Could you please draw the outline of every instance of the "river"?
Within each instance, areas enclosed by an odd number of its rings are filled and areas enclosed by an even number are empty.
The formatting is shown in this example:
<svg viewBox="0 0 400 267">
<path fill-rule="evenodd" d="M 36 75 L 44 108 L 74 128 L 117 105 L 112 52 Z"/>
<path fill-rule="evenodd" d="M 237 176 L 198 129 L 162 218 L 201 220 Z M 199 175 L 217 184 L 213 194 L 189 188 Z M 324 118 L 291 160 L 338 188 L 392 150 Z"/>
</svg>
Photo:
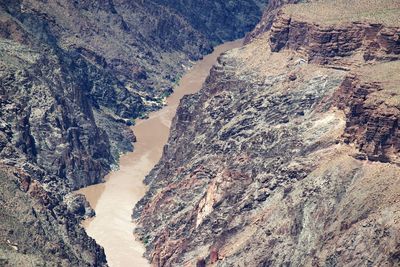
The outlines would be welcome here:
<svg viewBox="0 0 400 267">
<path fill-rule="evenodd" d="M 137 138 L 133 152 L 122 155 L 120 159 L 120 168 L 106 176 L 104 183 L 90 186 L 77 191 L 85 195 L 92 207 L 96 212 L 96 216 L 81 223 L 88 234 L 104 247 L 109 267 L 124 267 L 129 266 L 138 267 L 150 265 L 143 256 L 144 248 L 141 242 L 135 240 L 133 233 L 135 225 L 131 219 L 132 210 L 134 206 L 144 195 L 147 189 L 143 182 L 144 178 L 159 160 L 164 146 L 168 140 L 170 126 L 180 100 L 184 95 L 193 93 L 200 90 L 212 66 L 220 54 L 228 50 L 242 46 L 242 40 L 227 42 L 215 48 L 213 53 L 206 56 L 195 64 L 181 79 L 179 85 L 174 89 L 174 93 L 167 99 L 167 106 L 158 111 L 151 113 L 147 120 L 137 120 L 132 129 Z"/>
</svg>

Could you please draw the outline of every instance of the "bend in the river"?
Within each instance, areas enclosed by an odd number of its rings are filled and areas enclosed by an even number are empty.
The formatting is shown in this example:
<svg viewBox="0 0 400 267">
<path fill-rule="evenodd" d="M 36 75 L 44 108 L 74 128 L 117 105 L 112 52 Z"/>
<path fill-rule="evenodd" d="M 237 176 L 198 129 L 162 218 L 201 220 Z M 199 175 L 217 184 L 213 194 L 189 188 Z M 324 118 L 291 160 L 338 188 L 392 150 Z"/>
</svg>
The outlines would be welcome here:
<svg viewBox="0 0 400 267">
<path fill-rule="evenodd" d="M 132 128 L 137 138 L 134 151 L 120 156 L 120 169 L 112 172 L 107 176 L 105 183 L 90 186 L 77 191 L 84 194 L 96 212 L 96 217 L 85 221 L 83 225 L 89 236 L 93 237 L 100 245 L 104 247 L 108 262 L 111 267 L 122 266 L 149 266 L 147 260 L 143 258 L 144 248 L 141 242 L 135 240 L 133 235 L 134 223 L 130 220 L 133 207 L 144 195 L 147 188 L 143 183 L 143 179 L 160 159 L 163 148 L 167 141 L 170 126 L 180 100 L 184 95 L 196 92 L 200 90 L 211 68 L 220 54 L 228 50 L 241 46 L 242 40 L 224 43 L 215 48 L 213 53 L 206 56 L 195 64 L 182 78 L 179 85 L 175 88 L 174 92 L 167 100 L 167 106 L 157 112 L 151 113 L 149 119 L 138 121 Z"/>
</svg>

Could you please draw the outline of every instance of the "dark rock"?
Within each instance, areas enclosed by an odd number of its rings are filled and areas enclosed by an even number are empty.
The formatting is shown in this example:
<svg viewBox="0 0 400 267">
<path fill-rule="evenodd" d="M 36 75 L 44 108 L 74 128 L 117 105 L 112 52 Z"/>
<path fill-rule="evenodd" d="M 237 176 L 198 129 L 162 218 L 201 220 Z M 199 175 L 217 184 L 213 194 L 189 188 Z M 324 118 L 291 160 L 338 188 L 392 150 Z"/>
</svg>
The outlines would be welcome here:
<svg viewBox="0 0 400 267">
<path fill-rule="evenodd" d="M 5 175 L 0 187 L 2 197 L 1 203 L 15 203 L 1 206 L 0 222 L 1 233 L 16 227 L 21 236 L 10 235 L 18 241 L 18 252 L 9 245 L 1 243 L 6 237 L 0 234 L 0 253 L 4 263 L 13 266 L 22 265 L 53 266 L 106 266 L 104 250 L 87 236 L 79 224 L 80 220 L 95 215 L 83 196 L 72 196 L 70 191 L 98 182 L 116 165 L 120 154 L 132 150 L 135 137 L 129 127 L 137 117 L 146 118 L 146 113 L 160 108 L 165 97 L 173 91 L 174 82 L 191 64 L 189 60 L 196 60 L 212 50 L 212 46 L 223 41 L 237 38 L 254 26 L 261 12 L 262 1 L 245 0 L 234 4 L 223 1 L 207 1 L 200 3 L 193 1 L 74 1 L 0 0 L 0 160 L 1 170 L 10 169 L 10 174 Z M 211 16 L 210 7 L 215 8 Z"/>
<path fill-rule="evenodd" d="M 146 257 L 156 265 L 195 265 L 202 259 L 201 264 L 213 264 L 217 266 L 361 266 L 391 266 L 396 260 L 398 248 L 393 246 L 398 236 L 396 221 L 400 207 L 397 200 L 400 190 L 398 180 L 400 176 L 398 142 L 399 94 L 397 80 L 392 78 L 400 73 L 397 50 L 391 41 L 382 41 L 383 36 L 391 40 L 396 38 L 396 28 L 366 22 L 358 23 L 319 24 L 297 19 L 275 9 L 270 31 L 249 37 L 247 46 L 226 53 L 219 58 L 200 92 L 183 98 L 178 108 L 162 158 L 145 180 L 150 189 L 133 210 L 143 235 L 150 236 L 146 245 Z M 197 179 L 199 164 L 211 174 L 204 179 Z M 255 32 L 268 29 L 267 19 L 259 24 Z M 374 60 L 366 62 L 362 53 L 373 55 Z M 354 156 L 377 161 L 372 163 L 355 159 Z M 296 73 L 297 79 L 288 80 L 290 73 Z M 271 5 L 280 5 L 285 1 L 270 1 Z M 385 236 L 385 230 L 394 234 Z M 379 48 L 370 42 L 380 43 Z M 317 12 L 311 15 L 323 17 Z"/>
<path fill-rule="evenodd" d="M 289 75 L 289 80 L 291 81 L 295 81 L 297 78 L 296 74 L 293 73 Z"/>
</svg>

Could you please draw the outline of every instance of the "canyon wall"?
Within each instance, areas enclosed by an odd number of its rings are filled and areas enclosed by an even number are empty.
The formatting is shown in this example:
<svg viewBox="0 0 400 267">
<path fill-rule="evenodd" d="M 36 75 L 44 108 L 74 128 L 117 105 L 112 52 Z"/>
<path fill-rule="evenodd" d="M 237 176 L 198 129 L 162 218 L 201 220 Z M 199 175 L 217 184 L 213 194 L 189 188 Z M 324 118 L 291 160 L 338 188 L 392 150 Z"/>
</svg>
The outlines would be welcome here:
<svg viewBox="0 0 400 267">
<path fill-rule="evenodd" d="M 222 55 L 199 93 L 184 97 L 180 104 L 161 160 L 145 179 L 150 188 L 147 194 L 135 207 L 133 216 L 139 224 L 136 233 L 146 246 L 146 255 L 154 266 L 396 266 L 400 264 L 399 227 L 400 194 L 399 135 L 400 96 L 399 23 L 400 6 L 398 1 L 334 1 L 326 0 L 292 5 L 278 5 L 272 0 L 267 10 L 275 10 L 273 16 L 265 14 L 256 31 L 249 35 L 245 46 Z"/>
<path fill-rule="evenodd" d="M 94 215 L 83 196 L 71 196 L 70 191 L 101 181 L 112 168 L 117 166 L 119 154 L 132 149 L 135 137 L 128 127 L 135 119 L 163 106 L 174 85 L 190 64 L 212 50 L 212 44 L 236 38 L 256 24 L 261 12 L 261 1 L 243 1 L 230 10 L 221 4 L 222 8 L 215 11 L 214 16 L 207 20 L 208 6 L 197 6 L 195 14 L 186 14 L 180 9 L 173 10 L 174 2 L 109 0 L 99 1 L 72 1 L 0 0 L 0 127 L 1 207 L 0 265 L 12 266 L 21 265 L 101 266 L 106 264 L 104 252 L 78 225 L 81 219 Z M 216 28 L 222 33 L 216 37 L 208 33 Z M 201 24 L 194 25 L 197 16 L 203 18 Z M 225 23 L 228 17 L 238 22 L 234 24 Z M 222 22 L 218 22 L 219 15 L 225 18 Z M 212 4 L 225 1 L 207 1 Z"/>
</svg>

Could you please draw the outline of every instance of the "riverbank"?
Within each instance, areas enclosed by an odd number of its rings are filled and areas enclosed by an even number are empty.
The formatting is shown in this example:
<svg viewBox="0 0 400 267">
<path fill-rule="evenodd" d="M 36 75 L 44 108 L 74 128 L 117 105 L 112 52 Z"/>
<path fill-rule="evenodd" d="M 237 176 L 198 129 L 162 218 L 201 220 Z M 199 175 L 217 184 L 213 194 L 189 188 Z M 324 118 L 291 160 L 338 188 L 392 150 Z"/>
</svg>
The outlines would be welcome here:
<svg viewBox="0 0 400 267">
<path fill-rule="evenodd" d="M 108 263 L 111 267 L 120 266 L 149 266 L 147 260 L 142 256 L 144 251 L 142 243 L 134 239 L 133 230 L 135 226 L 131 219 L 132 208 L 143 196 L 147 189 L 142 180 L 159 160 L 164 146 L 168 138 L 170 126 L 180 100 L 184 95 L 194 93 L 201 89 L 202 85 L 207 77 L 212 66 L 220 54 L 228 50 L 241 46 L 242 40 L 224 43 L 215 48 L 213 53 L 206 56 L 195 64 L 182 78 L 172 94 L 167 100 L 167 106 L 157 112 L 151 113 L 147 120 L 138 120 L 132 129 L 137 138 L 134 151 L 121 156 L 119 170 L 110 173 L 105 179 L 105 183 L 90 186 L 77 191 L 85 195 L 95 212 L 97 216 L 82 223 L 89 236 L 93 237 L 100 245 L 104 247 Z"/>
</svg>

